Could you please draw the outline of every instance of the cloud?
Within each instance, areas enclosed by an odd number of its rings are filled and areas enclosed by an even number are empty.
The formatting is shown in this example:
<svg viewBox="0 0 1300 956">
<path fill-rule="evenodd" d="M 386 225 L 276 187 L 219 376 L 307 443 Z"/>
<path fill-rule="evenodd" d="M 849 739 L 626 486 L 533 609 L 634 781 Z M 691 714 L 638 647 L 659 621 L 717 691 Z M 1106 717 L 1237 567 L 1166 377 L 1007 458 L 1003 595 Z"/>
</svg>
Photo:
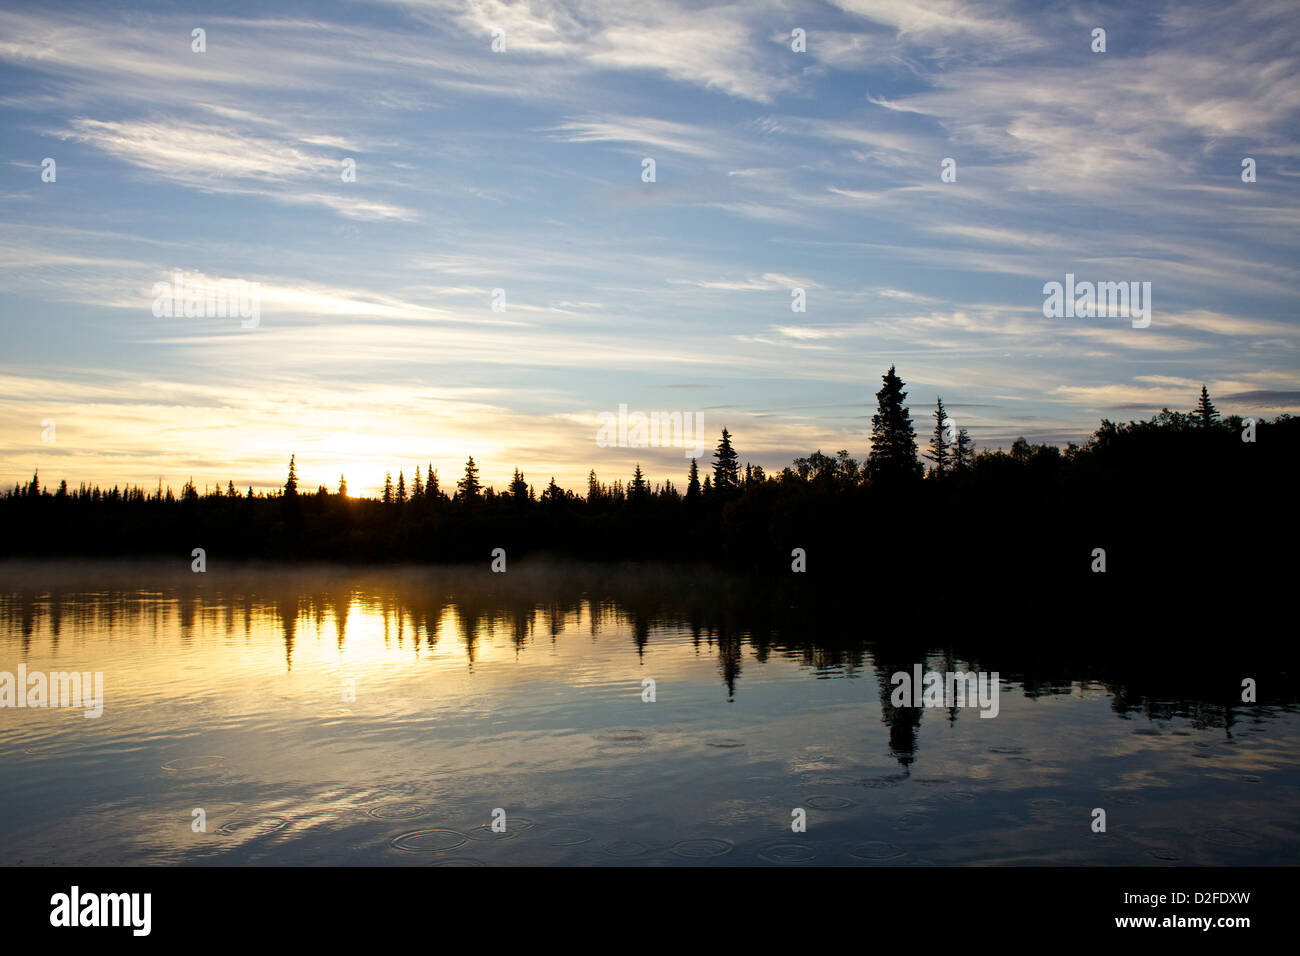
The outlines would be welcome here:
<svg viewBox="0 0 1300 956">
<path fill-rule="evenodd" d="M 718 145 L 719 138 L 716 130 L 710 130 L 682 123 L 645 117 L 605 116 L 582 120 L 572 119 L 548 129 L 563 141 L 574 143 L 607 142 L 634 144 L 641 148 L 658 149 L 706 159 L 719 159 L 723 154 Z"/>
<path fill-rule="evenodd" d="M 494 29 L 504 31 L 506 51 L 567 61 L 591 71 L 657 73 L 675 81 L 717 91 L 739 98 L 764 102 L 793 85 L 792 70 L 781 71 L 773 55 L 778 48 L 758 33 L 759 13 L 777 13 L 778 5 L 761 2 L 700 7 L 685 3 L 628 4 L 619 0 L 590 0 L 577 13 L 566 4 L 541 0 L 526 5 L 490 0 L 468 3 L 443 0 L 415 5 L 401 0 L 400 4 L 418 17 L 440 25 L 450 20 L 466 31 L 488 39 Z"/>
<path fill-rule="evenodd" d="M 1221 401 L 1260 407 L 1277 408 L 1300 409 L 1300 390 L 1255 390 L 1225 394 L 1219 397 Z"/>
<path fill-rule="evenodd" d="M 831 0 L 835 5 L 864 19 L 894 29 L 899 38 L 928 48 L 932 54 L 951 53 L 960 47 L 963 53 L 987 56 L 994 52 L 1022 51 L 1042 46 L 1044 41 L 1010 13 L 1008 4 L 986 0 L 979 2 L 964 0 Z"/>
<path fill-rule="evenodd" d="M 308 140 L 276 139 L 247 133 L 232 127 L 177 120 L 106 121 L 78 118 L 63 135 L 101 150 L 120 160 L 178 184 L 205 192 L 234 193 L 262 196 L 282 203 L 322 205 L 352 219 L 415 219 L 414 212 L 386 202 L 301 188 L 306 182 L 341 182 L 341 158 L 305 148 Z"/>
</svg>

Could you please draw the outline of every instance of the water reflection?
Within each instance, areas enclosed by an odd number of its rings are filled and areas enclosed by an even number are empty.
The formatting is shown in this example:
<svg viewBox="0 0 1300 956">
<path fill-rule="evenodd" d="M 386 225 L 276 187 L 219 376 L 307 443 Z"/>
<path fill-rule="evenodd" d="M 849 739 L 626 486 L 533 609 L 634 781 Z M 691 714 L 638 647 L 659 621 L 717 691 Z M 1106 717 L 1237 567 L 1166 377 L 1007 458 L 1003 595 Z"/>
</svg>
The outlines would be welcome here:
<svg viewBox="0 0 1300 956">
<path fill-rule="evenodd" d="M 89 827 L 91 858 L 144 862 L 404 862 L 411 855 L 472 863 L 741 862 L 768 864 L 942 862 L 1295 862 L 1300 778 L 1293 650 L 1267 643 L 1192 636 L 1157 639 L 1063 624 L 926 634 L 907 611 L 865 617 L 860 602 L 778 582 L 758 585 L 698 569 L 521 564 L 498 576 L 483 568 L 245 567 L 200 575 L 158 563 L 0 565 L 0 671 L 90 669 L 106 673 L 105 717 L 78 723 L 57 710 L 0 710 L 0 832 L 16 859 L 51 863 L 59 834 Z M 1003 709 L 993 721 L 971 708 L 897 706 L 891 676 L 916 669 L 1000 673 Z M 502 837 L 486 827 L 488 810 L 506 805 L 519 822 Z M 1093 835 L 1087 811 L 1110 805 L 1115 829 Z M 190 806 L 205 808 L 214 824 L 201 834 L 188 829 Z M 805 835 L 790 832 L 790 812 L 800 806 L 815 820 Z M 1242 702 L 1241 682 L 1258 680 L 1258 701 Z M 658 688 L 653 706 L 643 700 L 645 677 Z"/>
</svg>

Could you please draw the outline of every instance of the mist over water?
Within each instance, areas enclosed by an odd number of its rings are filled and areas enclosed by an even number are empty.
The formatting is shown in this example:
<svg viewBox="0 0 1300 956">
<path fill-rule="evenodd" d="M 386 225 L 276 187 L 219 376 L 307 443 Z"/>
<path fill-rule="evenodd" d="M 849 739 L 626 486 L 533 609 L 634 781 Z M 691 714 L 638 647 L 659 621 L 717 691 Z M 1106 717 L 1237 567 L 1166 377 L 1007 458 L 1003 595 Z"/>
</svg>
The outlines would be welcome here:
<svg viewBox="0 0 1300 956">
<path fill-rule="evenodd" d="M 438 568 L 250 565 L 192 574 L 187 561 L 0 564 L 0 672 L 103 672 L 104 714 L 88 720 L 78 708 L 0 707 L 0 846 L 4 865 L 187 864 L 615 865 L 1296 864 L 1300 859 L 1300 713 L 1289 679 L 1294 656 L 1263 639 L 1130 630 L 1002 614 L 996 627 L 929 627 L 873 611 L 863 594 L 833 595 L 744 581 L 701 569 L 518 562 L 499 575 L 482 565 Z M 922 670 L 998 672 L 998 716 L 983 720 L 977 707 L 896 707 L 890 675 Z M 1241 702 L 1241 679 L 1260 678 L 1259 703 Z M 1106 832 L 1092 832 L 1093 809 L 1106 810 Z M 807 832 L 791 832 L 794 810 L 805 812 Z M 495 809 L 505 810 L 505 832 L 491 828 Z"/>
</svg>

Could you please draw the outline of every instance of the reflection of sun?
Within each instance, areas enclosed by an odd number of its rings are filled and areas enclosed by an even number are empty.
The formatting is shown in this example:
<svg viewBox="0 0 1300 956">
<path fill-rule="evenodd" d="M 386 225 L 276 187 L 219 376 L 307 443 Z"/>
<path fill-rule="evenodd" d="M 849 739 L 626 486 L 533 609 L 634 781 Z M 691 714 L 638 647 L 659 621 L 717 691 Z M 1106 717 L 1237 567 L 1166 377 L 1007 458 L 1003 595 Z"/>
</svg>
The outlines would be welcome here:
<svg viewBox="0 0 1300 956">
<path fill-rule="evenodd" d="M 395 653 L 410 654 L 418 635 L 421 656 L 437 660 L 443 658 L 463 662 L 464 654 L 463 628 L 453 607 L 445 607 L 432 627 L 436 637 L 433 647 L 429 647 L 423 621 L 418 625 L 408 616 L 401 616 L 355 597 L 348 606 L 343 646 L 340 660 L 354 666 L 370 664 L 383 665 L 390 661 Z M 339 621 L 330 613 L 325 615 L 319 631 L 321 638 L 337 642 L 339 634 Z M 486 629 L 479 627 L 477 636 L 485 657 L 491 656 Z"/>
</svg>

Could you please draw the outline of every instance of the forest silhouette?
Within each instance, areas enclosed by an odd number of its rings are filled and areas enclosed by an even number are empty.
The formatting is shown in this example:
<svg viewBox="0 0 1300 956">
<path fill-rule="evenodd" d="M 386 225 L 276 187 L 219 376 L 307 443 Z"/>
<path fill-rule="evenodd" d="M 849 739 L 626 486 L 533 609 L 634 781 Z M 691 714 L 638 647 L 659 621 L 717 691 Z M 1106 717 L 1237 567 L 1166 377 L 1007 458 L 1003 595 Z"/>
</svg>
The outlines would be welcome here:
<svg viewBox="0 0 1300 956">
<path fill-rule="evenodd" d="M 998 578 L 1006 588 L 1050 578 L 1174 583 L 1184 595 L 1279 577 L 1286 570 L 1267 543 L 1289 544 L 1293 537 L 1285 503 L 1296 472 L 1300 419 L 1285 414 L 1272 421 L 1220 415 L 1204 387 L 1192 412 L 1163 410 L 1147 421 L 1103 421 L 1087 442 L 1060 447 L 1017 439 L 1009 450 L 975 449 L 965 429 L 955 429 L 939 398 L 932 433 L 920 454 L 903 384 L 892 366 L 882 378 L 866 461 L 817 450 L 773 474 L 744 463 L 727 429 L 705 469 L 692 459 L 681 491 L 670 481 L 652 486 L 638 464 L 629 482 L 604 482 L 591 470 L 585 496 L 548 482 L 539 493 L 518 469 L 504 491 L 482 486 L 473 457 L 449 488 L 431 467 L 387 481 L 380 498 L 349 498 L 343 476 L 337 489 L 299 489 L 292 455 L 284 488 L 271 493 L 226 489 L 106 488 L 43 484 L 39 475 L 0 496 L 1 553 L 7 556 L 169 554 L 188 560 L 193 548 L 203 548 L 208 560 L 253 558 L 377 562 L 488 561 L 502 547 L 510 560 L 541 553 L 590 559 L 709 563 L 774 574 L 802 573 L 821 580 L 855 581 L 868 601 L 889 599 L 873 588 L 881 584 L 932 593 L 936 602 L 953 602 L 963 580 Z"/>
</svg>

